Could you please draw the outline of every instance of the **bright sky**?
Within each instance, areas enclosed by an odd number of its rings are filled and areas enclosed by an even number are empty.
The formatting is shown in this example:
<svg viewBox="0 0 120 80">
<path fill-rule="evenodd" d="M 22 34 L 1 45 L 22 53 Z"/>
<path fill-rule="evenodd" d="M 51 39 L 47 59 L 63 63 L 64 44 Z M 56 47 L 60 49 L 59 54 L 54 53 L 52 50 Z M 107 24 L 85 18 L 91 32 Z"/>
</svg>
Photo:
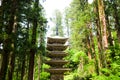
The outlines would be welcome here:
<svg viewBox="0 0 120 80">
<path fill-rule="evenodd" d="M 69 6 L 69 4 L 70 4 L 72 0 L 47 0 L 43 3 L 44 9 L 45 9 L 47 18 L 48 18 L 52 17 L 54 10 L 59 9 L 62 13 L 64 11 L 65 7 Z"/>
<path fill-rule="evenodd" d="M 44 8 L 46 12 L 46 14 L 48 17 L 52 16 L 53 13 L 55 9 L 59 9 L 62 13 L 64 11 L 65 7 L 69 6 L 69 4 L 73 1 L 71 0 L 46 0 L 43 4 Z M 88 0 L 90 4 L 91 3 L 92 3 L 93 0 Z"/>
<path fill-rule="evenodd" d="M 69 4 L 73 1 L 71 0 L 47 0 L 42 4 L 44 8 L 46 13 L 46 17 L 48 18 L 49 23 L 47 24 L 50 25 L 52 28 L 53 24 L 50 20 L 49 22 L 49 20 L 53 15 L 53 12 L 57 9 L 59 9 L 62 13 L 64 11 L 65 7 L 69 6 Z M 93 0 L 88 0 L 90 4 L 91 3 L 92 3 Z M 48 30 L 48 33 L 50 33 L 50 30 Z"/>
<path fill-rule="evenodd" d="M 51 34 L 50 35 L 51 31 L 51 27 L 55 26 L 54 25 L 49 19 L 52 17 L 55 10 L 58 9 L 62 12 L 64 11 L 65 7 L 69 6 L 69 4 L 70 4 L 72 0 L 46 0 L 43 4 L 44 10 L 45 8 L 46 16 L 48 19 L 49 24 L 48 22 L 48 24 L 50 27 L 47 32 L 49 37 Z"/>
<path fill-rule="evenodd" d="M 0 7 L 1 5 L 1 0 L 0 1 Z"/>
</svg>

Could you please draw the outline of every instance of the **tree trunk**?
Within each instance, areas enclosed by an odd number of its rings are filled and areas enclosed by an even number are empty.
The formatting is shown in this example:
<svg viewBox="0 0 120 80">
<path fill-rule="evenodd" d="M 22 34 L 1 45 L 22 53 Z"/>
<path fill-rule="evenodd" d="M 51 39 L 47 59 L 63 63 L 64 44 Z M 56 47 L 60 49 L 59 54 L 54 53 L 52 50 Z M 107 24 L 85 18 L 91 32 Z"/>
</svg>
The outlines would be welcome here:
<svg viewBox="0 0 120 80">
<path fill-rule="evenodd" d="M 33 80 L 34 66 L 34 61 L 36 50 L 36 38 L 37 34 L 36 36 L 37 30 L 37 25 L 38 27 L 37 22 L 37 18 L 36 18 L 39 13 L 38 14 L 36 9 L 35 12 L 36 10 L 36 14 L 34 14 L 33 23 L 32 36 L 31 44 L 32 46 L 30 50 L 30 54 L 29 65 L 28 76 L 28 80 Z M 35 2 L 34 6 L 36 6 L 33 8 L 38 8 L 39 2 L 39 0 L 35 0 L 34 4 Z"/>
<path fill-rule="evenodd" d="M 14 1 L 10 1 L 12 2 L 8 5 L 11 5 L 10 10 L 10 17 L 8 23 L 8 24 L 5 28 L 6 33 L 7 37 L 4 39 L 3 48 L 3 52 L 2 56 L 3 56 L 2 64 L 0 72 L 0 80 L 6 80 L 6 75 L 9 61 L 9 55 L 14 52 L 11 50 L 13 50 L 12 43 L 13 39 L 12 36 L 13 34 L 12 33 L 14 25 L 14 20 L 15 12 L 15 8 L 16 0 L 12 0 Z M 3 0 L 3 4 L 4 2 L 4 0 Z"/>
<path fill-rule="evenodd" d="M 13 52 L 11 55 L 11 60 L 9 66 L 10 66 L 8 70 L 8 80 L 12 80 L 13 76 L 14 69 L 15 59 L 15 54 Z"/>
<path fill-rule="evenodd" d="M 30 49 L 30 53 L 29 66 L 28 76 L 28 80 L 33 80 L 33 76 L 34 68 L 34 60 L 36 49 L 36 33 L 37 25 L 37 21 L 38 20 L 34 19 L 33 26 L 32 35 L 32 39 L 31 43 L 33 47 Z"/>
<path fill-rule="evenodd" d="M 102 36 L 100 24 L 99 17 L 99 12 L 98 5 L 98 1 L 96 0 L 94 0 L 95 6 L 95 13 L 96 17 L 95 18 L 97 29 L 97 42 L 98 50 L 98 54 L 96 51 L 95 55 L 95 59 L 96 63 L 95 61 L 96 66 L 95 64 L 96 71 L 98 75 L 100 74 L 100 70 L 101 66 L 102 63 L 100 62 L 101 58 L 101 53 L 103 52 L 102 45 Z"/>
<path fill-rule="evenodd" d="M 40 76 L 41 70 L 41 54 L 38 59 L 38 80 L 40 80 Z"/>
<path fill-rule="evenodd" d="M 25 69 L 25 65 L 26 67 L 28 63 L 27 62 L 28 58 L 27 60 L 28 54 L 27 56 L 28 50 L 27 51 L 28 47 L 27 45 L 27 47 L 24 53 L 26 54 L 23 54 L 22 66 L 21 75 L 21 80 L 24 80 L 25 73 L 27 72 L 27 69 Z M 29 24 L 29 20 L 28 19 L 27 26 L 27 32 L 26 41 L 24 42 L 28 42 L 29 38 L 29 26 L 30 28 Z M 26 70 L 26 71 L 25 72 L 25 70 Z"/>
<path fill-rule="evenodd" d="M 35 51 L 32 49 L 31 48 L 30 53 L 29 66 L 28 76 L 28 80 L 33 80 L 33 76 L 34 68 L 34 61 Z"/>
<path fill-rule="evenodd" d="M 93 30 L 92 32 L 92 26 L 90 24 L 90 40 L 91 52 L 92 53 L 91 58 L 95 58 L 93 57 L 95 54 L 95 47 L 94 43 L 93 32 L 92 34 Z M 91 24 L 92 24 L 92 23 L 91 22 Z"/>
<path fill-rule="evenodd" d="M 3 44 L 3 34 L 2 36 L 3 29 L 2 31 L 3 25 L 3 5 L 1 3 L 0 10 L 0 46 L 2 42 Z"/>
<path fill-rule="evenodd" d="M 13 76 L 14 69 L 15 61 L 15 55 L 16 49 L 15 51 L 16 47 L 15 49 L 16 45 L 15 47 L 17 38 L 16 36 L 18 35 L 16 35 L 17 31 L 17 21 L 16 10 L 18 5 L 16 4 L 18 3 L 17 0 L 13 0 L 12 4 L 13 3 L 12 7 L 13 6 L 14 6 L 13 10 L 14 8 L 14 15 L 13 13 L 14 17 L 14 20 L 12 33 L 14 37 L 12 37 L 12 45 L 11 43 L 12 47 L 12 51 L 10 55 L 10 62 L 9 66 L 10 66 L 8 69 L 8 80 L 12 80 Z"/>
<path fill-rule="evenodd" d="M 4 53 L 2 54 L 2 66 L 1 66 L 1 70 L 0 70 L 0 80 L 6 80 L 7 67 L 8 68 L 8 58 L 9 58 L 8 52 L 4 49 Z M 5 52 L 7 52 L 6 54 Z M 5 48 L 5 47 L 4 47 Z"/>
<path fill-rule="evenodd" d="M 94 54 L 95 53 L 94 42 L 92 30 L 91 24 L 93 23 L 89 23 L 88 26 L 89 34 L 88 32 L 87 40 L 87 44 L 88 52 L 87 50 L 89 59 L 90 60 L 94 57 L 92 57 Z"/>
<path fill-rule="evenodd" d="M 25 57 L 22 62 L 22 66 L 21 75 L 21 80 L 23 80 L 25 72 Z"/>
<path fill-rule="evenodd" d="M 3 45 L 1 45 L 3 42 L 3 29 L 2 31 L 3 27 L 3 8 L 2 3 L 1 1 L 0 12 L 0 47 Z M 2 60 L 2 55 L 1 54 L 3 54 L 3 49 L 0 48 L 0 70 L 1 70 Z"/>
<path fill-rule="evenodd" d="M 92 60 L 91 56 L 92 52 L 91 54 L 91 49 L 89 36 L 87 36 L 86 40 L 87 50 L 87 54 L 90 62 L 91 58 Z"/>
<path fill-rule="evenodd" d="M 105 68 L 107 64 L 106 61 L 106 57 L 105 52 L 108 47 L 107 33 L 107 28 L 105 15 L 104 6 L 103 0 L 98 0 L 98 4 L 99 18 L 101 30 L 102 40 L 102 50 L 103 48 L 101 55 L 102 67 Z"/>
</svg>

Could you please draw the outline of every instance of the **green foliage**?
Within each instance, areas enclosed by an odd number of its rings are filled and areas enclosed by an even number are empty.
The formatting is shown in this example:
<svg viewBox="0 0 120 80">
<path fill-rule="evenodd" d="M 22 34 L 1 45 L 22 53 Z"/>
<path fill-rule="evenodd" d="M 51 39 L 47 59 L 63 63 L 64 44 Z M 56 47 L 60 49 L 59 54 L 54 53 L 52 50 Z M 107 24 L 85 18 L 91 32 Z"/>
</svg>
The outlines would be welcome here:
<svg viewBox="0 0 120 80">
<path fill-rule="evenodd" d="M 109 44 L 109 47 L 105 50 L 104 54 L 105 54 L 106 63 L 107 67 L 103 68 L 101 67 L 101 63 L 102 61 L 100 57 L 103 53 L 102 54 L 99 50 L 99 43 L 97 29 L 96 21 L 99 21 L 96 15 L 97 11 L 94 8 L 98 6 L 92 6 L 96 4 L 89 4 L 87 1 L 89 0 L 73 0 L 70 6 L 66 10 L 65 18 L 65 22 L 67 27 L 70 28 L 70 49 L 66 52 L 70 54 L 64 59 L 70 61 L 69 64 L 65 65 L 65 67 L 68 67 L 72 69 L 71 73 L 65 75 L 65 80 L 120 80 L 120 45 L 118 36 L 120 15 L 119 16 L 120 10 L 120 5 L 119 7 L 120 0 L 103 0 L 105 5 L 106 22 L 108 27 L 108 32 L 107 37 L 111 37 L 112 41 L 110 41 L 114 44 Z M 45 39 L 46 25 L 47 21 L 44 16 L 43 7 L 39 4 L 39 0 L 18 0 L 18 2 L 13 2 L 17 0 L 12 0 L 8 1 L 2 0 L 3 2 L 2 7 L 1 5 L 0 8 L 0 12 L 2 12 L 2 18 L 0 18 L 0 47 L 3 46 L 3 48 L 0 48 L 0 61 L 1 59 L 0 64 L 1 63 L 3 58 L 7 59 L 5 58 L 7 57 L 2 54 L 6 51 L 10 58 L 7 66 L 10 68 L 11 60 L 12 60 L 11 53 L 15 53 L 15 62 L 14 60 L 15 66 L 14 71 L 13 80 L 20 80 L 22 76 L 21 73 L 23 73 L 23 76 L 25 80 L 27 79 L 29 57 L 30 59 L 29 53 L 31 48 L 35 50 L 36 55 L 34 69 L 35 71 L 34 76 L 35 80 L 40 76 L 41 80 L 49 80 L 50 76 L 50 74 L 44 71 L 46 70 L 43 69 L 46 69 L 50 67 L 50 66 L 43 64 L 42 64 L 45 57 L 44 57 L 46 52 L 45 47 Z M 62 36 L 64 35 L 63 31 L 62 18 L 63 18 L 62 14 L 59 10 L 55 10 L 55 15 L 53 21 L 56 25 L 54 26 L 58 28 L 59 35 Z M 37 41 L 34 46 L 31 42 L 32 38 L 32 29 L 34 28 L 37 27 L 36 33 L 37 35 L 34 40 L 38 40 Z M 41 56 L 41 63 L 40 68 L 39 66 L 41 72 L 39 76 L 38 73 L 38 56 Z M 88 57 L 88 45 L 89 47 L 92 58 L 91 61 Z M 37 22 L 37 26 L 34 26 L 33 21 Z M 6 67 L 6 70 L 1 73 L 6 72 L 8 76 L 8 71 Z M 86 37 L 90 43 L 90 45 L 87 44 L 87 42 Z M 11 9 L 15 9 L 12 13 Z M 17 25 L 13 27 L 13 23 Z M 100 74 L 98 74 L 96 70 L 98 70 Z M 93 36 L 93 40 L 91 39 L 92 37 L 90 36 Z M 9 25 L 12 23 L 12 26 Z M 98 0 L 93 0 L 96 1 Z M 14 5 L 16 6 L 11 6 Z M 1 7 L 3 8 L 2 10 Z M 109 38 L 108 41 L 109 43 Z"/>
<path fill-rule="evenodd" d="M 11 65 L 15 64 L 13 72 L 14 73 L 13 78 L 13 80 L 22 80 L 21 76 L 22 77 L 26 80 L 27 80 L 28 75 L 29 57 L 30 50 L 31 48 L 36 52 L 34 53 L 39 53 L 39 51 L 37 51 L 40 47 L 41 49 L 40 53 L 41 52 L 42 53 L 41 55 L 45 53 L 45 34 L 46 22 L 47 22 L 43 12 L 43 7 L 40 5 L 39 0 L 17 0 L 17 3 L 16 0 L 12 0 L 10 1 L 3 1 L 2 8 L 3 6 L 2 14 L 4 15 L 2 19 L 3 19 L 3 23 L 2 25 L 0 21 L 0 26 L 3 25 L 2 28 L 2 34 L 0 31 L 0 38 L 4 37 L 2 38 L 4 39 L 2 43 L 3 45 L 3 50 L 9 51 L 8 52 L 8 54 L 7 54 L 10 58 L 8 62 L 9 64 L 4 66 L 8 66 L 10 68 Z M 40 45 L 42 45 L 38 48 L 38 44 L 37 42 L 33 44 L 32 43 L 31 41 L 33 37 L 32 36 L 32 29 L 36 27 L 38 27 L 35 33 L 43 36 L 36 37 L 35 35 L 33 42 L 34 41 L 39 39 L 37 38 L 41 38 L 42 39 Z M 38 69 L 38 65 L 37 67 L 36 64 L 37 60 L 35 58 L 35 65 L 33 65 L 35 70 Z M 12 59 L 12 54 L 15 54 L 15 60 Z M 37 24 L 35 27 L 33 23 L 35 21 L 36 19 Z M 4 47 L 5 42 L 6 43 L 8 42 L 10 43 L 5 46 L 7 47 Z M 10 70 L 8 70 L 6 71 L 7 75 L 6 77 L 8 77 L 9 73 L 7 72 Z M 35 73 L 34 76 L 36 79 L 36 76 L 40 76 Z M 8 38 L 12 39 L 6 42 L 4 41 L 8 39 L 10 39 Z M 13 63 L 9 62 L 12 60 L 13 60 Z M 37 54 L 34 55 L 38 56 Z M 39 34 L 38 32 L 39 29 Z M 1 41 L 0 44 L 1 46 Z M 3 57 L 3 52 L 2 55 Z M 6 58 L 5 55 L 4 57 Z M 1 9 L 0 11 L 1 13 Z M 0 29 L 1 31 L 1 27 Z M 11 46 L 12 44 L 12 48 Z M 10 57 L 9 55 L 10 53 Z M 0 56 L 1 58 L 1 54 Z M 1 68 L 1 64 L 0 66 Z M 0 76 L 1 78 L 1 74 Z M 11 10 L 12 9 L 14 10 Z"/>
<path fill-rule="evenodd" d="M 64 79 L 65 80 L 84 80 L 84 78 L 83 77 L 79 77 L 79 74 L 75 72 L 71 73 L 69 74 L 71 75 L 66 75 Z"/>
<path fill-rule="evenodd" d="M 40 75 L 41 73 L 40 77 L 41 75 L 40 79 L 43 80 L 49 80 L 50 76 L 50 74 L 46 72 L 41 72 Z"/>
<path fill-rule="evenodd" d="M 72 70 L 72 72 L 68 75 L 65 76 L 65 80 L 79 80 L 83 79 L 83 80 L 88 78 L 92 76 L 90 75 L 94 73 L 94 60 L 91 60 L 88 64 L 84 64 L 86 63 L 87 60 L 88 62 L 88 57 L 83 51 L 79 51 L 75 49 L 69 49 L 71 50 L 66 51 L 70 54 L 65 58 L 68 59 L 70 62 L 67 67 L 70 67 Z M 83 70 L 82 67 L 82 66 L 84 66 Z"/>
<path fill-rule="evenodd" d="M 66 12 L 66 17 L 68 18 L 70 25 L 70 32 L 71 30 L 70 34 L 71 32 L 70 37 L 70 42 L 72 46 L 70 46 L 74 49 L 81 50 L 82 48 L 82 50 L 86 48 L 84 48 L 85 46 L 85 41 L 86 35 L 89 35 L 90 33 L 89 25 L 92 19 L 92 10 L 90 4 L 88 7 L 87 2 L 88 1 L 77 0 L 73 0 L 73 1 L 68 9 L 66 9 L 70 12 Z M 84 5 L 79 3 L 84 3 L 82 2 L 86 3 Z"/>
<path fill-rule="evenodd" d="M 50 78 L 50 73 L 46 72 L 45 70 L 49 68 L 50 68 L 50 66 L 45 64 L 42 65 L 42 70 L 40 74 L 40 79 L 43 80 L 49 80 Z"/>
<path fill-rule="evenodd" d="M 70 23 L 70 27 L 71 31 L 70 40 L 71 48 L 69 52 L 68 50 L 69 55 L 66 59 L 70 60 L 70 64 L 68 66 L 73 69 L 73 71 L 70 75 L 66 75 L 66 80 L 103 80 L 119 80 L 120 77 L 119 76 L 120 71 L 119 67 L 120 63 L 120 46 L 118 42 L 118 37 L 117 32 L 115 29 L 115 23 L 113 17 L 114 19 L 114 10 L 112 6 L 112 5 L 118 1 L 104 1 L 105 7 L 105 12 L 109 19 L 108 22 L 110 22 L 108 26 L 109 26 L 108 29 L 112 29 L 110 33 L 111 33 L 113 41 L 113 45 L 108 48 L 104 53 L 105 55 L 107 68 L 102 68 L 101 65 L 101 61 L 102 61 L 100 57 L 103 53 L 101 54 L 99 50 L 99 41 L 97 40 L 98 38 L 98 34 L 96 30 L 96 23 L 97 15 L 96 17 L 94 12 L 93 14 L 95 8 L 94 4 L 91 5 L 86 2 L 87 1 L 79 0 L 73 0 L 73 1 L 68 9 L 66 9 L 68 14 L 66 16 L 68 20 L 69 18 Z M 90 42 L 90 47 L 91 49 L 94 45 L 94 53 L 91 52 L 91 55 L 93 59 L 89 60 L 87 54 L 86 56 L 87 51 L 85 50 L 87 49 L 85 40 L 88 36 L 90 41 L 91 33 L 93 34 L 93 40 L 91 41 Z M 91 23 L 92 21 L 92 25 L 93 23 L 91 30 L 89 27 L 89 23 Z M 96 73 L 96 69 L 97 70 L 101 73 L 100 74 Z M 93 41 L 93 44 L 91 44 L 92 43 Z M 84 53 L 85 51 L 86 53 Z M 67 77 L 69 76 L 69 78 Z"/>
<path fill-rule="evenodd" d="M 108 76 L 102 75 L 98 75 L 100 76 L 95 76 L 91 79 L 94 80 L 119 80 L 120 78 L 120 77 L 113 75 Z"/>
<path fill-rule="evenodd" d="M 81 58 L 84 58 L 84 60 L 88 59 L 88 58 L 84 52 L 83 51 L 79 51 L 75 49 L 72 49 L 65 51 L 70 54 L 65 58 L 65 59 L 70 61 L 68 65 L 67 63 L 67 67 L 73 68 L 71 69 L 74 70 L 78 67 L 79 62 L 80 63 L 84 63 L 83 59 Z"/>
</svg>

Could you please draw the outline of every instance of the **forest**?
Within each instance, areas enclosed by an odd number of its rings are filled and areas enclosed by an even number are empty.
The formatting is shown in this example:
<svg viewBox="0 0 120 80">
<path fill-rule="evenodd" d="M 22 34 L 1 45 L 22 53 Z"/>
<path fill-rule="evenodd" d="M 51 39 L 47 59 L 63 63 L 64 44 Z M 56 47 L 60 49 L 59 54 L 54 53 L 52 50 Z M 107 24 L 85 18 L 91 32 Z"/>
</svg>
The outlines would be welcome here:
<svg viewBox="0 0 120 80">
<path fill-rule="evenodd" d="M 59 10 L 55 10 L 53 18 L 50 20 L 56 25 L 52 27 L 52 31 L 51 37 L 56 35 L 63 37 L 69 37 L 68 44 L 69 42 L 69 47 L 66 51 L 68 54 L 64 59 L 70 62 L 64 66 L 71 69 L 71 71 L 64 73 L 64 80 L 120 80 L 120 0 L 95 0 L 91 3 L 88 2 L 88 0 L 72 0 L 69 6 L 65 8 L 64 13 L 60 12 Z M 45 11 L 42 5 L 46 0 L 0 0 L 0 80 L 50 80 L 50 74 L 44 70 L 50 66 L 44 63 L 47 58 L 46 42 L 48 27 L 48 21 L 45 15 Z"/>
</svg>

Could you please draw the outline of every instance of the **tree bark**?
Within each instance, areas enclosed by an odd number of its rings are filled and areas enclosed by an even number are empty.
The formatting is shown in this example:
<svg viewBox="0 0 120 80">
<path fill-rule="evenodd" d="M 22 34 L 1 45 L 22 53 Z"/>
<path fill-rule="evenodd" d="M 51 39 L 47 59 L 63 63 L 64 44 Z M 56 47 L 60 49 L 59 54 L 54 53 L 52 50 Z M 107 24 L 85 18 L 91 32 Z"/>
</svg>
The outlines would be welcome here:
<svg viewBox="0 0 120 80">
<path fill-rule="evenodd" d="M 106 67 L 106 59 L 105 52 L 108 47 L 107 33 L 107 28 L 105 14 L 104 5 L 103 0 L 98 0 L 98 8 L 99 18 L 101 30 L 102 40 L 102 51 L 101 55 L 102 67 Z"/>
<path fill-rule="evenodd" d="M 3 34 L 2 36 L 3 29 L 2 31 L 3 25 L 3 5 L 1 3 L 0 10 L 0 44 L 3 43 Z"/>
<path fill-rule="evenodd" d="M 97 43 L 98 49 L 98 53 L 95 53 L 95 62 L 96 60 L 95 64 L 97 65 L 95 65 L 96 71 L 98 75 L 100 74 L 101 62 L 100 61 L 101 59 L 100 54 L 101 54 L 103 50 L 102 49 L 102 37 L 100 24 L 99 17 L 99 12 L 98 5 L 98 1 L 96 0 L 94 0 L 95 6 L 95 11 L 94 9 L 95 13 L 96 17 L 95 16 L 95 21 L 97 28 Z"/>
<path fill-rule="evenodd" d="M 90 62 L 91 58 L 92 60 L 91 53 L 92 55 L 91 51 L 90 40 L 89 38 L 91 37 L 87 36 L 86 40 L 87 50 L 87 54 Z"/>
<path fill-rule="evenodd" d="M 32 36 L 31 44 L 32 46 L 30 50 L 30 54 L 29 63 L 28 78 L 28 80 L 33 80 L 34 66 L 34 61 L 36 50 L 36 38 L 37 34 L 36 36 L 37 30 L 37 25 L 38 27 L 37 21 L 37 17 L 39 13 L 37 13 L 37 9 L 36 11 L 35 9 L 36 13 L 34 13 L 33 22 Z M 38 8 L 39 2 L 39 0 L 35 0 L 34 4 L 34 8 Z"/>
<path fill-rule="evenodd" d="M 38 80 L 40 80 L 40 76 L 41 70 L 41 55 L 39 55 L 38 62 Z"/>
<path fill-rule="evenodd" d="M 12 42 L 13 44 L 12 40 L 13 42 L 13 37 L 12 39 L 13 34 L 12 33 L 14 25 L 14 21 L 15 11 L 15 6 L 14 8 L 16 0 L 10 1 L 12 3 L 8 4 L 12 6 L 10 6 L 10 15 L 9 13 L 10 17 L 8 21 L 8 25 L 5 27 L 5 31 L 7 36 L 4 40 L 3 45 L 3 52 L 2 56 L 3 56 L 2 64 L 0 72 L 0 80 L 6 80 L 6 75 L 8 67 L 9 60 L 9 56 L 13 51 Z M 3 0 L 3 3 L 7 3 L 5 2 L 4 1 L 5 0 Z"/>
<path fill-rule="evenodd" d="M 10 66 L 8 69 L 8 80 L 12 80 L 13 78 L 14 69 L 15 61 L 15 56 L 16 48 L 15 50 L 16 45 L 15 47 L 16 43 L 17 37 L 16 32 L 17 34 L 17 18 L 16 11 L 17 13 L 16 9 L 17 10 L 18 3 L 17 5 L 18 1 L 17 0 L 13 0 L 12 4 L 13 2 L 12 8 L 14 6 L 13 10 L 14 8 L 14 15 L 13 13 L 14 19 L 13 27 L 12 34 L 14 37 L 12 37 L 12 45 L 11 43 L 12 47 L 12 51 L 10 55 L 10 62 L 9 66 Z"/>
<path fill-rule="evenodd" d="M 3 42 L 3 29 L 2 31 L 3 27 L 3 9 L 2 2 L 1 0 L 0 13 L 0 47 L 3 45 L 1 45 Z M 2 62 L 2 58 L 1 54 L 3 54 L 3 49 L 0 48 L 0 71 L 1 69 Z"/>
<path fill-rule="evenodd" d="M 10 67 L 8 70 L 8 80 L 12 80 L 13 76 L 14 69 L 15 59 L 15 54 L 13 52 L 11 55 L 11 60 L 9 65 Z"/>
<path fill-rule="evenodd" d="M 23 61 L 22 60 L 22 65 L 21 76 L 21 80 L 23 80 L 25 72 L 25 57 Z"/>
<path fill-rule="evenodd" d="M 26 67 L 28 63 L 27 64 L 28 58 L 27 60 L 28 56 L 27 54 L 28 52 L 27 48 L 28 50 L 28 44 L 26 49 L 25 47 L 25 54 L 23 54 L 22 66 L 21 75 L 21 80 L 24 80 L 25 73 L 27 72 L 27 69 L 25 69 L 25 65 Z M 26 41 L 24 42 L 28 42 L 29 38 L 29 26 L 30 28 L 29 24 L 29 20 L 28 19 L 27 26 L 27 32 Z M 26 70 L 26 71 L 25 72 L 25 70 Z"/>
<path fill-rule="evenodd" d="M 32 39 L 31 43 L 33 47 L 30 49 L 30 53 L 29 66 L 28 76 L 28 80 L 33 80 L 33 76 L 34 68 L 34 59 L 36 51 L 36 33 L 37 25 L 37 21 L 38 20 L 34 19 L 33 26 L 32 35 Z"/>
</svg>

